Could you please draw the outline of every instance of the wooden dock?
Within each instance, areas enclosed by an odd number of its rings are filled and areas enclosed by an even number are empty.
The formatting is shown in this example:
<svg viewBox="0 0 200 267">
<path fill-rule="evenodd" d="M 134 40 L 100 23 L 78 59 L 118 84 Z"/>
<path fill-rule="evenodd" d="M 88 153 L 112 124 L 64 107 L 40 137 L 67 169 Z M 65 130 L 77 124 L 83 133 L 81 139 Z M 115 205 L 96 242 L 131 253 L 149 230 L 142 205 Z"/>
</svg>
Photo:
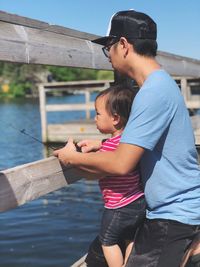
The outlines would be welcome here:
<svg viewBox="0 0 200 267">
<path fill-rule="evenodd" d="M 66 142 L 68 137 L 71 136 L 76 140 L 80 140 L 86 138 L 91 138 L 96 139 L 101 138 L 105 138 L 106 136 L 102 135 L 97 129 L 93 118 L 91 118 L 90 113 L 94 108 L 94 103 L 91 99 L 91 93 L 100 91 L 104 89 L 109 87 L 113 82 L 108 80 L 103 80 L 99 81 L 88 81 L 66 82 L 54 82 L 50 83 L 40 84 L 39 89 L 41 122 L 42 138 L 43 143 L 62 143 Z M 47 120 L 47 112 L 56 112 L 58 111 L 75 111 L 83 111 L 85 114 L 85 119 L 83 120 L 71 121 L 67 123 L 63 124 L 49 124 Z M 71 93 L 81 93 L 85 95 L 85 100 L 83 103 L 57 104 L 47 104 L 46 99 L 47 93 L 56 94 L 64 92 Z"/>
<path fill-rule="evenodd" d="M 41 122 L 42 136 L 42 141 L 45 143 L 65 143 L 70 136 L 77 140 L 92 138 L 92 139 L 105 138 L 96 128 L 93 117 L 91 119 L 90 113 L 94 108 L 94 103 L 91 99 L 91 93 L 99 91 L 109 87 L 114 81 L 103 81 L 85 81 L 63 82 L 57 82 L 41 84 L 39 87 L 40 105 Z M 195 113 L 196 110 L 200 109 L 200 78 L 182 77 L 174 77 L 176 81 L 179 86 L 184 98 L 187 107 L 190 113 Z M 47 112 L 55 112 L 57 111 L 83 111 L 85 114 L 85 118 L 81 120 L 72 121 L 61 124 L 49 124 L 47 120 Z M 81 93 L 85 95 L 85 102 L 77 104 L 46 104 L 46 94 L 50 93 L 52 95 L 54 94 L 59 95 L 64 92 L 73 93 Z M 195 136 L 195 141 L 196 145 L 200 145 L 200 116 L 191 116 L 191 118 Z"/>
</svg>

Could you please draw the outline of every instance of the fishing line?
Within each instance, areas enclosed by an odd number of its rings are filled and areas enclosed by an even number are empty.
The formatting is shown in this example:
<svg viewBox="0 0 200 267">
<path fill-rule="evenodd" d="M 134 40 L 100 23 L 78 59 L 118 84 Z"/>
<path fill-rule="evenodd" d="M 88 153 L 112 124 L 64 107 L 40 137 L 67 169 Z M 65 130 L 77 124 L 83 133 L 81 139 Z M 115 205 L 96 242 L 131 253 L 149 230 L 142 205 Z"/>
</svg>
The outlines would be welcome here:
<svg viewBox="0 0 200 267">
<path fill-rule="evenodd" d="M 47 145 L 44 143 L 39 139 L 29 134 L 25 129 L 21 129 L 21 130 L 17 128 L 11 124 L 8 124 L 9 126 L 18 131 L 22 134 L 23 134 L 31 138 L 35 141 L 38 142 L 46 147 L 47 146 L 53 150 L 57 149 L 56 148 L 50 145 Z"/>
<path fill-rule="evenodd" d="M 26 129 L 20 129 L 14 126 L 13 124 L 4 122 L 5 121 L 1 120 L 0 121 L 1 122 L 9 127 L 10 127 L 16 131 L 27 136 L 37 142 L 45 146 L 46 147 L 48 147 L 52 149 L 53 150 L 57 149 L 57 148 L 50 145 L 47 145 L 44 143 L 39 139 L 33 136 L 26 131 Z"/>
<path fill-rule="evenodd" d="M 51 148 L 52 150 L 56 150 L 61 148 L 64 146 L 60 147 L 55 147 L 44 143 L 39 139 L 33 136 L 27 132 L 25 128 L 24 129 L 20 129 L 14 126 L 13 124 L 4 122 L 5 121 L 1 120 L 0 121 L 1 122 L 6 125 L 12 128 L 16 131 L 27 136 L 37 142 L 43 145 L 43 146 Z M 76 143 L 74 143 L 75 146 L 77 151 L 80 152 L 82 152 L 80 147 L 76 145 L 78 144 Z M 64 145 L 68 144 L 67 143 L 66 141 Z"/>
<path fill-rule="evenodd" d="M 14 126 L 12 125 L 14 124 L 3 122 L 5 121 L 1 120 L 0 121 L 1 122 L 6 125 L 21 133 L 22 134 L 26 135 L 27 136 L 37 142 L 38 142 L 44 146 L 47 147 L 51 148 L 53 150 L 59 149 L 63 147 L 64 146 L 60 147 L 54 147 L 50 145 L 44 143 L 39 139 L 33 136 L 26 131 L 26 129 L 20 129 Z M 75 145 L 76 149 L 78 152 L 82 152 L 80 147 L 78 146 L 76 142 L 73 144 Z M 196 149 L 200 149 L 200 145 L 198 144 L 194 146 L 196 146 Z M 64 145 L 68 144 L 67 143 L 66 141 Z"/>
<path fill-rule="evenodd" d="M 25 135 L 32 139 L 36 142 L 38 142 L 46 147 L 47 146 L 53 150 L 59 149 L 63 147 L 63 146 L 58 148 L 56 147 L 50 146 L 52 145 L 47 145 L 44 143 L 39 139 L 35 137 L 30 134 L 24 129 L 20 129 L 14 126 L 13 124 L 5 122 L 2 120 L 0 120 L 0 122 L 20 133 Z M 60 173 L 67 169 L 70 169 L 74 167 L 66 167 L 62 164 L 61 163 L 62 169 L 56 173 Z M 81 152 L 81 148 L 77 146 L 76 142 L 75 144 L 76 148 L 77 151 Z M 6 170 L 1 168 L 0 171 L 1 173 L 1 171 Z M 67 143 L 66 141 L 65 146 Z"/>
</svg>

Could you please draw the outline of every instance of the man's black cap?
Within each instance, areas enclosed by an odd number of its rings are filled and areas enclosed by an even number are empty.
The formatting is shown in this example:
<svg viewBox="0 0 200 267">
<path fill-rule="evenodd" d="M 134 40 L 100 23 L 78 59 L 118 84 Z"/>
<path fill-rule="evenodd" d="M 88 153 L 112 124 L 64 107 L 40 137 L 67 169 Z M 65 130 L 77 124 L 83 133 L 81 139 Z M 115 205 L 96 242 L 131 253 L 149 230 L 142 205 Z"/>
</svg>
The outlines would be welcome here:
<svg viewBox="0 0 200 267">
<path fill-rule="evenodd" d="M 125 11 L 120 11 L 113 15 L 111 19 L 110 25 L 110 29 L 108 29 L 108 36 L 102 37 L 91 41 L 93 42 L 102 45 L 106 46 L 113 38 L 117 38 L 124 37 L 128 39 L 145 39 L 156 40 L 157 36 L 157 30 L 156 23 L 147 15 L 143 13 L 132 10 L 129 10 Z"/>
</svg>

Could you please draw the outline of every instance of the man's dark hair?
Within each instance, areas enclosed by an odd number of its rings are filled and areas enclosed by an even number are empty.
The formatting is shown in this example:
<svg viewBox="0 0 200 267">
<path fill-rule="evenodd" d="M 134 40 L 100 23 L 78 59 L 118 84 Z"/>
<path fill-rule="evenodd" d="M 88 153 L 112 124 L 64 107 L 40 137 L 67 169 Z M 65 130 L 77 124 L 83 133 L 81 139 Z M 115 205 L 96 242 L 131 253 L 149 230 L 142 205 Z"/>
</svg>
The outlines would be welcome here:
<svg viewBox="0 0 200 267">
<path fill-rule="evenodd" d="M 128 42 L 132 44 L 134 49 L 136 53 L 142 56 L 155 57 L 157 54 L 157 42 L 156 40 L 138 39 L 133 40 L 129 39 L 128 38 Z"/>
<path fill-rule="evenodd" d="M 132 88 L 125 87 L 120 85 L 115 85 L 117 86 L 112 86 L 102 91 L 97 95 L 96 100 L 100 97 L 103 96 L 107 96 L 106 106 L 105 106 L 107 111 L 109 114 L 114 116 L 115 114 L 119 115 L 121 119 L 120 122 L 123 128 L 126 124 L 128 120 L 133 100 L 136 94 L 136 90 Z"/>
</svg>

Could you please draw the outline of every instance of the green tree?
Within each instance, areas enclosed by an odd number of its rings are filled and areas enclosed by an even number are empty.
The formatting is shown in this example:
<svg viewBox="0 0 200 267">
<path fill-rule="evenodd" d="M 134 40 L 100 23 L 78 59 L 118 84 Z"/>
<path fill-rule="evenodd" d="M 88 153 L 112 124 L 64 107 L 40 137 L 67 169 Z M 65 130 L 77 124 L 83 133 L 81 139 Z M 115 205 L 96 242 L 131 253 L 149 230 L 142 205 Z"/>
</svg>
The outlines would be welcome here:
<svg viewBox="0 0 200 267">
<path fill-rule="evenodd" d="M 47 78 L 48 74 L 52 74 L 53 80 L 58 81 L 69 81 L 92 80 L 113 80 L 113 72 L 111 71 L 96 70 L 79 68 L 63 67 L 53 66 L 35 65 L 21 64 L 17 63 L 13 64 L 13 63 L 0 62 L 0 82 L 1 88 L 4 84 L 8 84 L 9 88 L 9 92 L 2 92 L 0 89 L 0 95 L 3 96 L 21 97 L 30 94 L 37 94 L 38 89 L 37 84 L 43 82 L 47 82 Z"/>
<path fill-rule="evenodd" d="M 37 83 L 42 82 L 40 77 L 42 72 L 43 73 L 48 70 L 46 66 L 36 65 L 18 64 L 8 63 L 0 62 L 1 85 L 6 84 L 4 83 L 9 84 L 9 91 L 6 93 L 2 93 L 3 96 L 21 97 L 26 95 L 27 94 L 32 94 L 36 91 L 38 90 L 37 87 Z"/>
<path fill-rule="evenodd" d="M 52 74 L 54 80 L 59 81 L 70 81 L 89 80 L 95 80 L 97 77 L 97 71 L 95 70 L 84 69 L 76 68 L 72 68 L 49 66 L 48 69 Z"/>
</svg>

